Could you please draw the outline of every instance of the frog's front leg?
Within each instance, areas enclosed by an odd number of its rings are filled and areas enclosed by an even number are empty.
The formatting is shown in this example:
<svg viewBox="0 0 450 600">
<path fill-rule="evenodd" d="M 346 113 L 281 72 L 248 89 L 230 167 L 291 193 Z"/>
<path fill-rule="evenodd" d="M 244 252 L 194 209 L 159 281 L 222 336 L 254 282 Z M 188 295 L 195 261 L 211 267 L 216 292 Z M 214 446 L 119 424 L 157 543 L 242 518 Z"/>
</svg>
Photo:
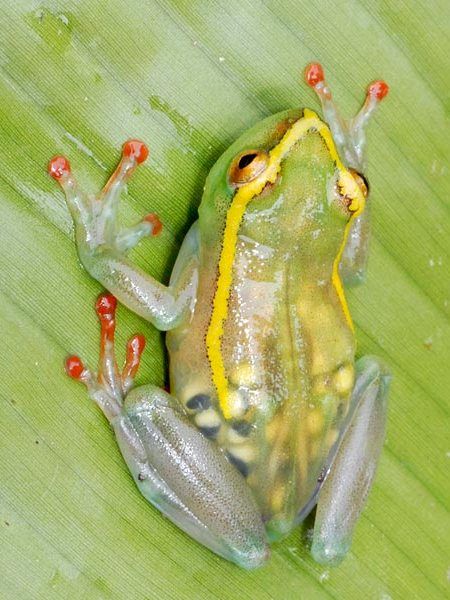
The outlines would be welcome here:
<svg viewBox="0 0 450 600">
<path fill-rule="evenodd" d="M 384 440 L 388 390 L 391 377 L 388 370 L 380 360 L 374 357 L 368 356 L 357 361 L 357 377 L 351 404 L 356 407 L 350 425 L 345 433 L 339 449 L 330 471 L 320 491 L 313 538 L 312 553 L 315 560 L 324 564 L 337 564 L 342 560 L 349 549 L 354 527 L 364 505 L 373 480 L 379 456 Z"/>
<path fill-rule="evenodd" d="M 365 129 L 376 108 L 389 91 L 388 85 L 382 80 L 375 80 L 368 86 L 364 103 L 359 112 L 351 119 L 343 119 L 332 97 L 331 90 L 325 78 L 322 66 L 317 63 L 311 63 L 305 71 L 306 82 L 313 88 L 320 100 L 325 118 L 332 132 L 334 140 L 341 158 L 352 173 L 360 187 L 366 199 L 366 205 L 364 211 L 353 219 L 349 229 L 345 248 L 340 261 L 340 273 L 346 285 L 355 285 L 364 280 L 367 264 L 371 228 L 370 219 L 369 185 L 365 177 L 366 167 L 366 140 Z"/>
<path fill-rule="evenodd" d="M 184 268 L 168 287 L 163 285 L 131 263 L 126 257 L 126 253 L 144 237 L 157 234 L 161 229 L 161 224 L 155 214 L 149 214 L 133 227 L 120 230 L 117 224 L 117 213 L 120 194 L 135 168 L 147 158 L 148 150 L 144 144 L 136 140 L 130 140 L 124 144 L 122 158 L 116 170 L 100 194 L 96 197 L 83 194 L 77 185 L 66 158 L 59 156 L 53 158 L 49 164 L 49 174 L 59 182 L 65 193 L 67 202 L 75 224 L 77 248 L 80 259 L 87 271 L 129 308 L 152 323 L 160 330 L 168 330 L 177 326 L 192 309 L 196 294 L 198 261 L 196 253 L 191 253 L 184 262 Z M 191 249 L 192 243 L 187 245 Z"/>
<path fill-rule="evenodd" d="M 269 556 L 264 527 L 260 513 L 244 478 L 225 457 L 223 452 L 191 423 L 179 402 L 168 393 L 152 385 L 147 385 L 130 390 L 144 346 L 144 338 L 140 335 L 132 337 L 127 346 L 127 358 L 123 371 L 119 372 L 114 354 L 115 298 L 107 293 L 99 297 L 96 307 L 101 325 L 101 350 L 98 379 L 86 368 L 77 356 L 67 358 L 66 369 L 69 375 L 85 384 L 91 397 L 100 407 L 114 429 L 119 446 L 136 484 L 144 497 L 183 530 L 216 553 L 248 569 L 260 566 Z"/>
</svg>

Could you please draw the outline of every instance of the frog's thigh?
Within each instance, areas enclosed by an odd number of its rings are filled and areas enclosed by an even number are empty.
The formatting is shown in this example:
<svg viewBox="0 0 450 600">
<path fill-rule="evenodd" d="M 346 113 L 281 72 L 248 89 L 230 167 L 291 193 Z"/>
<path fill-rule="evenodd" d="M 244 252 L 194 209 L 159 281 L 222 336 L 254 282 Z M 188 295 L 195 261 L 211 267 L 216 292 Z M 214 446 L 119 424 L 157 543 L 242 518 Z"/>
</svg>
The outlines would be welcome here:
<svg viewBox="0 0 450 600">
<path fill-rule="evenodd" d="M 312 553 L 315 560 L 324 564 L 338 564 L 349 550 L 354 527 L 363 507 L 373 480 L 379 456 L 384 440 L 388 390 L 391 377 L 388 370 L 380 360 L 374 357 L 368 356 L 359 360 L 357 364 L 357 378 L 353 395 L 353 401 L 357 406 L 351 423 L 344 437 L 329 474 L 320 491 L 313 538 Z"/>
<path fill-rule="evenodd" d="M 122 414 L 113 423 L 119 445 L 136 483 L 143 495 L 177 525 L 194 538 L 218 554 L 246 568 L 253 568 L 261 565 L 269 556 L 264 527 L 259 510 L 243 477 L 226 459 L 221 450 L 212 442 L 205 438 L 187 418 L 177 400 L 165 392 L 153 386 L 143 386 L 132 391 L 127 397 Z"/>
</svg>

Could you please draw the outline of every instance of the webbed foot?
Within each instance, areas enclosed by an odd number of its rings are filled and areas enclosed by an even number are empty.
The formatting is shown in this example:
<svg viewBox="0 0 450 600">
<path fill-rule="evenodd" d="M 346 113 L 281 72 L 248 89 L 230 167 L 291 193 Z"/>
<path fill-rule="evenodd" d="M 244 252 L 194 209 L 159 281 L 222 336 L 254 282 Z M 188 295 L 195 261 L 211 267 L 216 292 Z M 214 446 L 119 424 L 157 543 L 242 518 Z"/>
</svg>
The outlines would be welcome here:
<svg viewBox="0 0 450 600">
<path fill-rule="evenodd" d="M 139 140 L 129 140 L 123 146 L 121 159 L 115 171 L 99 194 L 95 196 L 84 194 L 80 189 L 72 173 L 69 161 L 63 156 L 56 156 L 49 161 L 48 172 L 61 186 L 65 193 L 68 206 L 71 212 L 77 231 L 77 240 L 78 248 L 82 262 L 84 256 L 94 253 L 103 246 L 113 249 L 118 255 L 122 255 L 135 246 L 142 238 L 152 235 L 157 235 L 163 227 L 157 216 L 153 212 L 147 215 L 137 224 L 129 228 L 119 229 L 117 223 L 117 214 L 120 195 L 137 166 L 147 159 L 149 152 L 147 146 Z"/>
<path fill-rule="evenodd" d="M 103 293 L 98 297 L 95 307 L 100 322 L 101 330 L 99 363 L 98 374 L 93 373 L 89 368 L 85 367 L 81 359 L 75 355 L 69 356 L 65 362 L 65 370 L 70 377 L 79 381 L 87 387 L 89 395 L 101 409 L 110 422 L 120 414 L 125 396 L 131 388 L 140 363 L 141 356 L 145 347 L 145 337 L 140 334 L 133 335 L 128 341 L 126 351 L 126 358 L 123 369 L 119 371 L 115 354 L 114 342 L 115 326 L 115 316 L 117 301 L 115 297 L 107 293 Z"/>
</svg>

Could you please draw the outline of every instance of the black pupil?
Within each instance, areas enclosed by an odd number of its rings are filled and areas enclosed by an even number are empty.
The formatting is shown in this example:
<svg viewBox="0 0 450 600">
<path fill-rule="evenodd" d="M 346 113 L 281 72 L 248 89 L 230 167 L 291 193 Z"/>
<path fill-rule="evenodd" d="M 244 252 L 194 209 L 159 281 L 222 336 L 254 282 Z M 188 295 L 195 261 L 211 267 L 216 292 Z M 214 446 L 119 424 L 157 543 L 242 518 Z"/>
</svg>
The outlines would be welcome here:
<svg viewBox="0 0 450 600">
<path fill-rule="evenodd" d="M 252 163 L 252 161 L 256 158 L 257 154 L 255 153 L 250 153 L 252 154 L 243 155 L 239 161 L 238 165 L 240 169 L 243 169 Z"/>
<path fill-rule="evenodd" d="M 366 187 L 367 191 L 368 193 L 369 191 L 369 183 L 367 179 L 362 173 L 358 172 L 359 175 L 363 181 Z"/>
</svg>

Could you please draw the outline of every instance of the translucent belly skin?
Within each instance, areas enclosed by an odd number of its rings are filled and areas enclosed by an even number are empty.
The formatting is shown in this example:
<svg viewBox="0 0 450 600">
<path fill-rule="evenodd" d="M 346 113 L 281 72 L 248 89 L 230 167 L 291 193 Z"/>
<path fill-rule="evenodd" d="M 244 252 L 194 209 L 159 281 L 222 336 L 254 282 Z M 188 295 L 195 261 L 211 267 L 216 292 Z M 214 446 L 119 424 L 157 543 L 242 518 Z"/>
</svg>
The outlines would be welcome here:
<svg viewBox="0 0 450 600">
<path fill-rule="evenodd" d="M 348 403 L 354 380 L 353 366 L 354 350 L 353 334 L 344 314 L 331 278 L 331 268 L 324 272 L 322 263 L 315 269 L 309 258 L 306 265 L 301 248 L 287 247 L 279 241 L 271 246 L 255 241 L 244 228 L 239 238 L 222 344 L 222 353 L 229 385 L 229 402 L 232 418 L 225 421 L 219 408 L 205 344 L 206 333 L 210 320 L 216 284 L 216 257 L 205 252 L 201 257 L 198 299 L 192 321 L 167 335 L 170 358 L 171 391 L 183 404 L 200 430 L 220 446 L 246 478 L 260 507 L 269 532 L 274 539 L 286 534 L 309 506 L 341 433 L 349 410 Z"/>
</svg>

